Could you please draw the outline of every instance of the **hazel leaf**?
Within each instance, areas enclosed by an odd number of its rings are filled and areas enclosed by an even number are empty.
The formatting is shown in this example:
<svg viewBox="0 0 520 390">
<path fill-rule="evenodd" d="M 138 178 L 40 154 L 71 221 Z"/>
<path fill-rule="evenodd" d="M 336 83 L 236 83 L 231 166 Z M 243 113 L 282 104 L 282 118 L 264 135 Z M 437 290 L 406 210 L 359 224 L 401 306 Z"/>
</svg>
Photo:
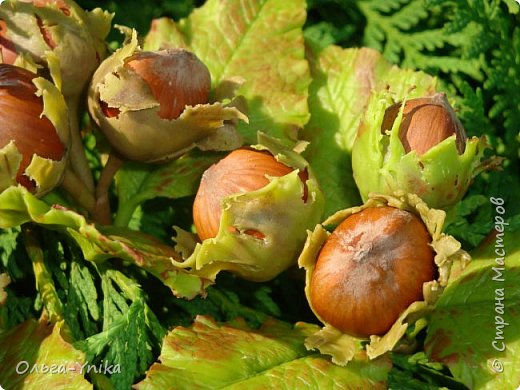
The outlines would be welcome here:
<svg viewBox="0 0 520 390">
<path fill-rule="evenodd" d="M 11 389 L 20 388 L 59 388 L 92 389 L 92 385 L 83 376 L 81 369 L 86 360 L 83 353 L 75 349 L 66 339 L 62 333 L 63 322 L 59 322 L 53 325 L 43 321 L 28 320 L 23 323 L 5 332 L 0 335 L 0 363 L 2 367 L 0 371 L 0 384 L 5 388 Z"/>
<path fill-rule="evenodd" d="M 146 378 L 135 386 L 139 390 L 172 387 L 179 389 L 189 389 L 195 387 L 202 389 L 223 388 L 227 389 L 298 388 L 314 389 L 355 387 L 360 388 L 384 389 L 390 365 L 388 358 L 369 362 L 361 360 L 348 367 L 336 366 L 323 356 L 308 353 L 303 345 L 305 337 L 315 331 L 317 326 L 298 322 L 295 326 L 269 318 L 260 329 L 249 329 L 243 321 L 220 325 L 208 317 L 198 316 L 190 328 L 176 327 L 165 337 L 159 363 L 153 364 L 147 373 Z"/>
<path fill-rule="evenodd" d="M 520 364 L 518 352 L 520 348 L 520 294 L 517 287 L 520 282 L 520 231 L 500 233 L 491 237 L 480 247 L 472 253 L 473 260 L 461 273 L 453 273 L 443 294 L 439 299 L 432 314 L 425 344 L 425 351 L 432 360 L 445 364 L 455 378 L 465 384 L 468 388 L 483 389 L 499 389 L 517 388 L 520 382 Z"/>
<path fill-rule="evenodd" d="M 173 262 L 174 257 L 180 261 L 180 256 L 173 247 L 162 243 L 155 238 L 145 233 L 111 226 L 97 227 L 86 220 L 84 216 L 58 205 L 51 206 L 33 196 L 24 187 L 11 187 L 0 194 L 0 228 L 7 228 L 20 225 L 31 221 L 51 229 L 67 234 L 77 242 L 87 260 L 94 262 L 102 262 L 112 258 L 119 258 L 129 262 L 143 269 L 156 277 L 172 290 L 173 294 L 180 297 L 191 298 L 203 293 L 210 280 L 194 275 L 183 269 L 175 266 Z"/>
<path fill-rule="evenodd" d="M 201 176 L 207 168 L 218 160 L 219 155 L 210 153 L 195 153 L 187 154 L 175 160 L 158 166 L 149 164 L 129 163 L 125 164 L 116 177 L 117 190 L 119 197 L 119 208 L 116 215 L 115 224 L 122 226 L 126 225 L 137 207 L 145 201 L 158 197 L 163 197 L 171 199 L 176 199 L 192 195 L 196 193 Z"/>
</svg>

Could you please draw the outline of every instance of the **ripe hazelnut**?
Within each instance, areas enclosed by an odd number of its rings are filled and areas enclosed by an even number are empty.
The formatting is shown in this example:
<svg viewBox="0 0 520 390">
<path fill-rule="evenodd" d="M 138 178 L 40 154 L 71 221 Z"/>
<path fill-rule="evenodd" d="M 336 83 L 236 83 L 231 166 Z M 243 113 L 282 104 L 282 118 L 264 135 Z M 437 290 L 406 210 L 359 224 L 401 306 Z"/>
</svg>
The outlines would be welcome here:
<svg viewBox="0 0 520 390">
<path fill-rule="evenodd" d="M 34 155 L 57 161 L 61 160 L 66 152 L 66 147 L 62 142 L 53 124 L 47 117 L 43 116 L 44 106 L 42 97 L 36 95 L 37 89 L 32 81 L 37 75 L 22 68 L 6 64 L 0 64 L 0 149 L 12 141 L 22 156 L 22 160 L 18 170 L 16 178 L 17 182 L 32 191 L 36 189 L 36 183 L 24 174 Z"/>
<path fill-rule="evenodd" d="M 439 93 L 430 97 L 420 98 L 413 99 L 406 101 L 403 113 L 403 118 L 399 130 L 399 137 L 406 152 L 415 151 L 418 155 L 422 155 L 434 146 L 454 134 L 456 135 L 456 143 L 459 154 L 463 154 L 467 138 L 463 127 L 447 100 L 445 94 Z M 402 101 L 391 106 L 386 109 L 381 128 L 382 131 L 390 130 L 402 106 Z"/>
<path fill-rule="evenodd" d="M 208 103 L 211 86 L 211 78 L 208 68 L 191 52 L 184 49 L 176 48 L 153 52 L 138 52 L 125 60 L 125 67 L 132 70 L 146 82 L 155 98 L 160 104 L 158 115 L 164 119 L 177 119 L 187 106 L 191 106 Z"/>
<path fill-rule="evenodd" d="M 331 233 L 320 250 L 310 282 L 310 300 L 313 308 L 322 320 L 345 333 L 360 337 L 367 337 L 371 335 L 384 335 L 410 304 L 423 299 L 422 287 L 424 283 L 436 279 L 436 270 L 434 260 L 434 252 L 430 244 L 432 240 L 423 222 L 411 212 L 387 206 L 367 208 L 348 217 Z"/>
<path fill-rule="evenodd" d="M 270 153 L 243 148 L 234 151 L 204 172 L 193 206 L 193 216 L 198 235 L 201 240 L 216 237 L 219 229 L 222 212 L 222 200 L 228 196 L 257 190 L 266 186 L 270 181 L 268 177 L 279 177 L 289 174 L 293 169 L 277 161 Z M 245 232 L 262 239 L 262 232 Z"/>
</svg>

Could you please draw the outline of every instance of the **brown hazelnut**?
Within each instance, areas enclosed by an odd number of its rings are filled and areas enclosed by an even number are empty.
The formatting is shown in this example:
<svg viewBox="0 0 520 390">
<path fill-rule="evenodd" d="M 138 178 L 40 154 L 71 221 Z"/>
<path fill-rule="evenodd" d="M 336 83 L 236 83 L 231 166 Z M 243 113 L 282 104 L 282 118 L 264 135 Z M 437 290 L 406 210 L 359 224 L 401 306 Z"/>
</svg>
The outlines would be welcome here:
<svg viewBox="0 0 520 390">
<path fill-rule="evenodd" d="M 219 229 L 222 211 L 221 206 L 222 200 L 228 196 L 258 190 L 270 183 L 268 176 L 279 177 L 290 173 L 293 169 L 277 161 L 270 153 L 243 148 L 234 151 L 204 172 L 193 206 L 193 216 L 196 229 L 201 240 L 216 237 Z M 245 232 L 261 238 L 261 232 Z"/>
<path fill-rule="evenodd" d="M 436 270 L 434 260 L 434 252 L 430 244 L 432 239 L 420 218 L 410 212 L 387 206 L 367 208 L 346 218 L 328 237 L 321 249 L 310 282 L 310 298 L 312 306 L 322 320 L 345 333 L 360 337 L 367 337 L 371 335 L 384 335 L 410 304 L 423 299 L 422 287 L 424 283 L 436 279 Z"/>
<path fill-rule="evenodd" d="M 6 64 L 0 64 L 0 149 L 12 141 L 22 156 L 22 160 L 17 173 L 17 182 L 32 191 L 35 190 L 36 183 L 24 174 L 34 155 L 58 161 L 64 157 L 66 149 L 59 136 L 56 129 L 50 120 L 42 114 L 44 107 L 43 98 L 36 95 L 37 89 L 32 81 L 38 75 L 19 67 Z"/>
<path fill-rule="evenodd" d="M 145 81 L 155 98 L 160 104 L 159 117 L 166 119 L 177 119 L 186 107 L 208 103 L 211 86 L 211 78 L 208 68 L 190 51 L 182 49 L 167 49 L 162 51 L 152 52 L 139 52 L 125 60 L 125 67 L 131 69 Z"/>
<path fill-rule="evenodd" d="M 420 156 L 436 145 L 452 135 L 456 133 L 456 143 L 459 154 L 463 154 L 467 138 L 463 127 L 447 100 L 445 94 L 440 93 L 429 97 L 413 99 L 406 101 L 403 113 L 403 118 L 399 130 L 399 137 L 406 152 L 414 151 Z M 390 130 L 402 106 L 402 101 L 391 106 L 386 109 L 381 128 L 382 131 Z"/>
</svg>

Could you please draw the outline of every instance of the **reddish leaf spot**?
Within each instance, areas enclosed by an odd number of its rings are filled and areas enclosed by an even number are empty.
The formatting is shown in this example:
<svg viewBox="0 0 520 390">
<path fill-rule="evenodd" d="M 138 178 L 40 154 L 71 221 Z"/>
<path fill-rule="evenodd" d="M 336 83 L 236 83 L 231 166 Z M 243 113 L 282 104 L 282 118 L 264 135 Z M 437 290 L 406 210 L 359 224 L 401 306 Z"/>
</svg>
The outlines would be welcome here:
<svg viewBox="0 0 520 390">
<path fill-rule="evenodd" d="M 457 361 L 457 355 L 453 354 L 446 354 L 446 352 L 450 347 L 452 343 L 452 338 L 444 329 L 439 329 L 433 336 L 425 346 L 426 351 L 430 350 L 430 356 L 432 360 L 443 363 L 452 363 Z"/>
<path fill-rule="evenodd" d="M 32 3 L 37 7 L 41 8 L 53 3 L 57 5 L 59 10 L 64 14 L 64 15 L 69 16 L 71 15 L 70 8 L 64 0 L 33 0 Z"/>
<path fill-rule="evenodd" d="M 56 43 L 53 38 L 51 33 L 44 24 L 40 17 L 36 16 L 38 26 L 40 30 L 40 32 L 44 40 L 48 46 L 49 48 L 53 49 L 57 46 Z"/>
</svg>

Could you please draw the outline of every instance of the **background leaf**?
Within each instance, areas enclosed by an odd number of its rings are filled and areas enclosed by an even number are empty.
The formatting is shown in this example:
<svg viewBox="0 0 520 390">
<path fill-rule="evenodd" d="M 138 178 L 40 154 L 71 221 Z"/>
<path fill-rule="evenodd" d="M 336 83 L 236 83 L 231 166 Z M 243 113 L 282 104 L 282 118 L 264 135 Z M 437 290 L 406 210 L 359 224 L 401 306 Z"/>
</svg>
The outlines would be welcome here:
<svg viewBox="0 0 520 390">
<path fill-rule="evenodd" d="M 51 229 L 65 233 L 75 240 L 80 247 L 86 259 L 93 262 L 102 262 L 108 259 L 115 258 L 121 259 L 145 270 L 155 276 L 171 289 L 174 294 L 187 298 L 191 298 L 203 292 L 210 281 L 190 273 L 184 269 L 175 267 L 171 260 L 175 259 L 180 260 L 180 256 L 173 247 L 162 243 L 154 237 L 141 232 L 110 226 L 96 228 L 94 224 L 88 223 L 84 216 L 75 212 L 58 207 L 51 207 L 28 192 L 22 186 L 9 188 L 0 194 L 0 227 L 13 227 L 31 221 Z"/>
<path fill-rule="evenodd" d="M 472 389 L 516 389 L 520 384 L 520 365 L 519 361 L 520 335 L 520 295 L 518 287 L 520 280 L 520 232 L 506 232 L 503 237 L 490 236 L 485 245 L 473 253 L 473 260 L 461 274 L 452 278 L 440 299 L 432 316 L 427 335 L 425 349 L 431 359 L 443 363 L 449 367 L 454 377 Z M 505 267 L 495 260 L 500 257 L 500 247 L 506 251 Z M 498 349 L 502 348 L 501 341 L 508 347 L 503 351 L 497 350 L 493 345 L 495 339 L 498 343 Z M 509 325 L 499 325 L 503 321 Z M 504 294 L 496 291 L 501 290 Z"/>
<path fill-rule="evenodd" d="M 380 359 L 370 362 L 360 361 L 346 367 L 338 367 L 325 358 L 308 352 L 303 345 L 305 337 L 316 331 L 318 326 L 301 323 L 294 326 L 273 319 L 267 320 L 259 330 L 248 329 L 242 321 L 220 326 L 208 317 L 198 316 L 191 328 L 177 327 L 165 337 L 160 358 L 161 363 L 155 363 L 148 372 L 146 379 L 136 385 L 137 389 L 153 389 L 171 387 L 178 389 L 188 389 L 196 387 L 202 389 L 224 388 L 229 389 L 259 389 L 267 387 L 274 388 L 299 388 L 304 387 L 309 389 L 332 388 L 361 388 L 382 389 L 386 388 L 386 378 L 391 365 L 387 359 Z"/>
<path fill-rule="evenodd" d="M 85 361 L 84 355 L 65 340 L 60 333 L 62 322 L 56 325 L 48 324 L 44 321 L 29 320 L 3 333 L 0 333 L 0 361 L 2 365 L 0 372 L 0 385 L 6 389 L 39 388 L 59 388 L 92 389 L 92 385 L 82 377 L 81 368 Z M 42 370 L 52 369 L 52 365 L 56 365 L 54 369 L 63 368 L 63 372 L 51 374 Z"/>
<path fill-rule="evenodd" d="M 168 163 L 157 166 L 148 164 L 126 163 L 118 173 L 116 179 L 118 198 L 118 208 L 114 224 L 118 226 L 127 226 L 136 208 L 144 202 L 159 197 L 171 199 L 176 199 L 196 194 L 202 173 L 222 156 L 215 153 L 191 153 Z"/>
</svg>

